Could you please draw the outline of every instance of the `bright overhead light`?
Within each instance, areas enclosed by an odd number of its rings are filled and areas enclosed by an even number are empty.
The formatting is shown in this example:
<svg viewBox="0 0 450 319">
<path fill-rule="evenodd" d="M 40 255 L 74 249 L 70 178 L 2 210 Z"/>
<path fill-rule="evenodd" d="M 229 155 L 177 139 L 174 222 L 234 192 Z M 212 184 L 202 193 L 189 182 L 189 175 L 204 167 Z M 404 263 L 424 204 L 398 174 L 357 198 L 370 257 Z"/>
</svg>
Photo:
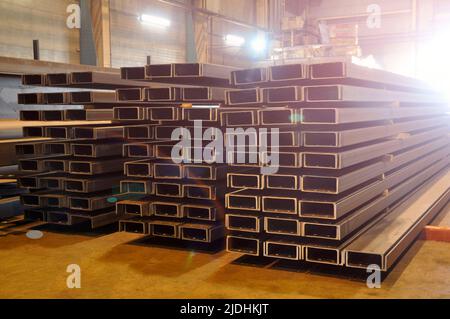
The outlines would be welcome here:
<svg viewBox="0 0 450 319">
<path fill-rule="evenodd" d="M 258 35 L 252 42 L 251 45 L 252 49 L 257 53 L 261 53 L 267 50 L 267 42 L 266 37 L 262 35 Z"/>
<path fill-rule="evenodd" d="M 366 57 L 362 58 L 354 56 L 352 56 L 352 62 L 353 64 L 362 66 L 375 69 L 381 69 L 381 66 L 378 64 L 373 55 L 369 55 Z"/>
<path fill-rule="evenodd" d="M 245 38 L 235 35 L 229 34 L 224 37 L 225 44 L 228 46 L 232 46 L 237 47 L 243 46 L 245 43 Z"/>
<path fill-rule="evenodd" d="M 438 31 L 434 33 L 431 39 L 419 46 L 417 61 L 417 70 L 416 75 L 425 81 L 435 89 L 442 92 L 449 101 L 450 99 L 450 82 L 448 79 L 448 75 L 450 71 L 450 65 L 446 62 L 450 53 L 450 44 L 448 40 L 450 37 L 450 24 L 439 27 Z"/>
<path fill-rule="evenodd" d="M 171 21 L 167 19 L 160 17 L 144 14 L 143 14 L 139 16 L 139 20 L 144 24 L 151 25 L 153 26 L 166 28 L 170 26 L 171 25 Z"/>
</svg>

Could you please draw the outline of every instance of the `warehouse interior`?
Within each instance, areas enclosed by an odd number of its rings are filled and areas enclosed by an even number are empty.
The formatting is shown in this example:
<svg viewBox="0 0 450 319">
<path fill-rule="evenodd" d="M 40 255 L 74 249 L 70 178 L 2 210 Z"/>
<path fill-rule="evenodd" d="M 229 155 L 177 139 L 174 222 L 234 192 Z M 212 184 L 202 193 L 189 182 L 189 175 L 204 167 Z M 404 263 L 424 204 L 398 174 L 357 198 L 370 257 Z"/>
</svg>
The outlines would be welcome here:
<svg viewBox="0 0 450 319">
<path fill-rule="evenodd" d="M 450 79 L 450 63 L 450 1 L 444 0 L 126 0 L 0 0 L 0 299 L 311 299 L 450 298 Z M 186 137 L 190 147 L 175 150 L 178 141 Z"/>
</svg>

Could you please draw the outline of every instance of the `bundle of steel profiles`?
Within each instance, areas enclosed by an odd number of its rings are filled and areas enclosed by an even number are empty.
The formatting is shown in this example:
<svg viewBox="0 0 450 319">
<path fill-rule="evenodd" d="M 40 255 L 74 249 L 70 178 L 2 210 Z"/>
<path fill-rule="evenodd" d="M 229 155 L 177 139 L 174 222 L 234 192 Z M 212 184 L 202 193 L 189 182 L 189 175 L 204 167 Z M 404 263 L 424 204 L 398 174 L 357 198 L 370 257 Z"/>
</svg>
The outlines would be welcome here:
<svg viewBox="0 0 450 319">
<path fill-rule="evenodd" d="M 326 264 L 360 269 L 376 263 L 385 271 L 390 269 L 424 226 L 449 199 L 448 173 L 450 158 L 450 143 L 448 106 L 443 98 L 419 81 L 384 71 L 361 67 L 345 61 L 313 62 L 308 64 L 291 64 L 243 70 L 208 64 L 163 64 L 121 68 L 121 73 L 32 74 L 23 76 L 23 84 L 74 88 L 68 92 L 20 94 L 19 102 L 23 104 L 83 105 L 83 109 L 21 111 L 22 121 L 49 121 L 48 125 L 24 127 L 24 137 L 52 139 L 16 145 L 22 175 L 18 183 L 31 191 L 22 196 L 26 217 L 57 224 L 72 225 L 88 221 L 94 228 L 119 221 L 120 231 L 138 233 L 170 243 L 196 242 L 210 245 L 225 237 L 228 251 L 273 260 L 288 260 L 297 264 Z M 421 207 L 414 200 L 418 198 L 423 199 Z"/>
<path fill-rule="evenodd" d="M 147 109 L 148 119 L 160 121 L 159 125 L 154 128 L 153 139 L 149 141 L 145 119 L 140 120 L 138 125 L 127 127 L 126 134 L 128 141 L 124 149 L 129 159 L 124 166 L 124 170 L 126 177 L 121 183 L 122 193 L 142 194 L 146 197 L 136 201 L 125 200 L 117 203 L 117 214 L 122 217 L 120 221 L 120 227 L 122 231 L 137 232 L 155 237 L 170 238 L 176 240 L 205 243 L 212 243 L 224 237 L 223 216 L 223 199 L 226 171 L 224 164 L 208 164 L 200 158 L 195 160 L 195 152 L 206 152 L 205 143 L 199 140 L 198 147 L 194 145 L 180 148 L 174 152 L 174 146 L 179 142 L 170 140 L 175 129 L 186 129 L 185 134 L 189 134 L 194 141 L 194 121 L 202 120 L 206 128 L 218 129 L 218 108 L 214 108 L 208 105 L 190 105 L 186 107 L 172 106 L 154 106 Z"/>
<path fill-rule="evenodd" d="M 241 88 L 227 90 L 223 125 L 253 128 L 277 128 L 279 141 L 277 150 L 272 142 L 265 152 L 256 152 L 261 156 L 257 162 L 248 160 L 254 150 L 248 151 L 247 162 L 230 164 L 227 176 L 226 213 L 227 250 L 253 256 L 299 261 L 298 264 L 315 263 L 361 268 L 376 264 L 386 272 L 418 233 L 425 210 L 417 211 L 412 219 L 403 210 L 411 200 L 448 175 L 450 148 L 448 107 L 445 100 L 419 81 L 383 71 L 370 69 L 350 64 L 346 61 L 323 63 L 283 65 L 232 72 L 231 83 Z M 446 183 L 441 181 L 443 193 L 428 202 L 429 206 L 442 207 L 448 200 L 448 178 Z M 245 133 L 259 141 L 255 145 L 267 145 L 263 134 L 254 134 L 251 129 Z M 265 173 L 261 168 L 273 166 L 274 160 L 280 164 L 276 173 Z M 235 167 L 247 167 L 249 171 L 243 174 L 235 172 Z M 385 237 L 392 238 L 381 247 Z"/>
<path fill-rule="evenodd" d="M 115 91 L 100 91 L 87 89 L 104 89 L 113 90 L 117 87 L 132 86 L 133 82 L 121 81 L 117 74 L 107 73 L 87 72 L 87 73 L 23 75 L 22 79 L 23 85 L 32 85 L 56 87 L 83 87 L 87 90 L 68 91 L 51 93 L 26 93 L 18 95 L 18 102 L 22 104 L 85 105 L 82 109 L 70 108 L 58 110 L 39 110 L 35 109 L 21 111 L 20 116 L 21 121 L 40 121 L 40 126 L 24 126 L 23 131 L 25 137 L 43 137 L 49 139 L 38 143 L 26 143 L 16 145 L 16 153 L 19 158 L 19 169 L 23 175 L 18 180 L 19 186 L 30 190 L 21 197 L 26 219 L 39 220 L 52 224 L 69 225 L 87 223 L 94 229 L 117 221 L 114 198 L 122 196 L 119 192 L 119 187 L 122 176 L 122 150 L 124 142 L 124 127 L 113 124 L 113 108 L 115 101 Z"/>
<path fill-rule="evenodd" d="M 145 197 L 139 200 L 125 200 L 117 203 L 117 213 L 120 218 L 120 231 L 137 232 L 174 243 L 190 242 L 212 244 L 224 238 L 224 210 L 223 206 L 225 189 L 226 164 L 221 161 L 215 161 L 216 150 L 207 146 L 210 142 L 201 140 L 208 129 L 214 137 L 216 130 L 220 130 L 220 116 L 219 111 L 224 99 L 224 89 L 220 86 L 228 86 L 231 68 L 202 64 L 168 64 L 166 65 L 152 65 L 140 68 L 122 68 L 122 77 L 147 82 L 158 80 L 169 83 L 174 86 L 124 89 L 117 90 L 117 99 L 121 101 L 139 101 L 147 104 L 140 107 L 118 107 L 113 110 L 115 119 L 121 121 L 133 121 L 134 125 L 128 126 L 125 131 L 127 143 L 124 147 L 124 153 L 129 159 L 124 166 L 125 179 L 121 183 L 121 193 L 141 194 Z M 176 148 L 179 141 L 171 139 L 176 130 L 180 130 L 176 137 L 184 136 L 192 145 Z M 147 121 L 158 121 L 158 126 L 149 126 Z M 184 84 L 199 85 L 207 84 L 208 86 L 187 86 Z M 210 154 L 210 159 L 203 158 L 206 153 Z"/>
<path fill-rule="evenodd" d="M 170 124 L 177 125 L 187 116 L 192 120 L 197 116 L 210 116 L 213 123 L 218 111 L 214 109 L 182 110 L 180 102 L 187 100 L 205 104 L 223 100 L 223 89 L 180 84 L 176 87 L 163 83 L 150 83 L 122 78 L 120 73 L 93 72 L 77 72 L 52 74 L 26 74 L 21 78 L 24 85 L 57 87 L 70 89 L 51 93 L 23 93 L 18 95 L 18 103 L 30 105 L 68 105 L 65 110 L 35 109 L 21 111 L 20 119 L 34 124 L 23 128 L 24 137 L 46 139 L 35 143 L 22 143 L 16 146 L 20 172 L 19 185 L 29 191 L 21 197 L 25 210 L 25 218 L 38 220 L 61 225 L 77 225 L 88 221 L 93 229 L 116 222 L 120 219 L 128 219 L 121 224 L 132 222 L 128 218 L 136 216 L 134 211 L 129 211 L 131 204 L 127 206 L 122 203 L 148 200 L 143 206 L 158 208 L 164 219 L 167 206 L 157 205 L 151 201 L 155 182 L 145 178 L 142 174 L 143 164 L 134 162 L 143 158 L 148 162 L 149 175 L 160 174 L 157 181 L 163 184 L 173 180 L 171 176 L 161 176 L 172 172 L 173 166 L 164 164 L 170 160 L 170 142 L 164 142 L 171 137 Z M 219 211 L 217 220 L 220 220 L 220 209 L 215 205 L 210 205 L 209 218 L 202 206 L 196 207 L 193 202 L 193 208 L 186 204 L 182 207 L 192 218 L 190 229 L 186 224 L 184 237 L 196 239 L 198 234 L 205 235 L 205 241 L 223 236 L 223 227 L 213 227 L 216 220 L 215 209 Z M 210 186 L 211 198 L 215 196 L 214 190 L 221 186 L 212 186 L 212 180 L 220 180 L 223 167 L 193 166 L 179 169 L 181 174 L 191 174 L 192 187 L 180 185 L 181 190 L 188 193 L 194 198 Z M 202 74 L 212 81 L 229 77 L 228 68 L 210 65 L 197 65 Z M 211 173 L 209 180 L 201 174 L 206 174 L 207 167 Z M 70 105 L 84 105 L 82 109 L 70 108 Z M 157 153 L 161 162 L 154 166 Z M 142 216 L 148 215 L 143 207 Z M 209 69 L 215 70 L 218 74 L 210 73 Z M 203 224 L 194 221 L 207 220 Z M 226 76 L 219 74 L 225 72 Z"/>
<path fill-rule="evenodd" d="M 175 84 L 181 84 L 202 86 L 215 87 L 231 87 L 230 80 L 229 82 L 231 72 L 236 70 L 236 68 L 222 65 L 207 64 L 199 63 L 177 63 L 173 64 L 153 64 L 140 67 L 129 67 L 121 68 L 121 78 L 135 81 L 152 82 Z"/>
</svg>

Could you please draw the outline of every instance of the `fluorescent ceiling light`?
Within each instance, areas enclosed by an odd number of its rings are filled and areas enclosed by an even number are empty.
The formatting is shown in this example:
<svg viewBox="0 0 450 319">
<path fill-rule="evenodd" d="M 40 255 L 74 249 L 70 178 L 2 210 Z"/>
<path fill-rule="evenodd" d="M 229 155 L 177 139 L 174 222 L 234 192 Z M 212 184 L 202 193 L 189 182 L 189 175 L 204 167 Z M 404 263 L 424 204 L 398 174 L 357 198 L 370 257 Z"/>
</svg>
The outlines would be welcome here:
<svg viewBox="0 0 450 319">
<path fill-rule="evenodd" d="M 229 34 L 225 36 L 224 39 L 226 45 L 229 46 L 239 47 L 245 44 L 245 39 L 242 37 L 235 35 Z"/>
<path fill-rule="evenodd" d="M 171 21 L 167 19 L 160 17 L 145 14 L 141 14 L 143 15 L 139 16 L 139 20 L 144 24 L 151 25 L 159 27 L 167 28 L 168 27 L 171 25 Z"/>
</svg>

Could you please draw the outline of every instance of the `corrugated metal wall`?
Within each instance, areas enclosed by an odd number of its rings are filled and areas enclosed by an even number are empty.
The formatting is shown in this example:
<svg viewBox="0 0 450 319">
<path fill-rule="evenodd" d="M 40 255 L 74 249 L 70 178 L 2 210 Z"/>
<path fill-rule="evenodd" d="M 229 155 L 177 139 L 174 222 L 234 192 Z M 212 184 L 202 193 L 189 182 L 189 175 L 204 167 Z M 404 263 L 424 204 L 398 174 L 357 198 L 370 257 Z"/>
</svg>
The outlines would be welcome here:
<svg viewBox="0 0 450 319">
<path fill-rule="evenodd" d="M 0 0 L 0 56 L 24 58 L 33 59 L 32 43 L 33 39 L 39 39 L 40 43 L 41 59 L 56 62 L 79 63 L 79 31 L 76 29 L 71 29 L 67 28 L 66 22 L 68 14 L 66 12 L 67 6 L 78 1 L 70 0 L 41 0 L 37 1 L 23 0 Z"/>
<path fill-rule="evenodd" d="M 185 27 L 186 21 L 185 10 L 153 0 L 111 0 L 110 4 L 111 24 L 111 35 L 112 67 L 144 65 L 149 54 L 152 58 L 152 63 L 162 63 L 185 62 L 185 56 L 186 44 Z M 149 26 L 141 23 L 138 19 L 139 14 L 146 14 L 164 17 L 168 18 L 172 23 L 170 27 L 166 29 Z"/>
<path fill-rule="evenodd" d="M 417 64 L 417 59 L 429 36 L 436 29 L 450 21 L 450 2 L 446 0 L 399 0 L 395 1 L 381 0 L 317 0 L 309 2 L 309 18 L 330 18 L 329 23 L 336 21 L 357 22 L 360 27 L 360 41 L 364 54 L 373 54 L 386 69 L 406 74 L 415 75 L 410 65 Z M 151 55 L 153 63 L 185 62 L 186 58 L 186 13 L 184 9 L 155 0 L 110 0 L 112 65 L 115 67 L 141 65 L 146 62 L 146 56 Z M 32 58 L 32 39 L 40 39 L 41 59 L 58 62 L 79 63 L 79 30 L 66 28 L 67 5 L 79 2 L 75 0 L 0 0 L 0 56 Z M 216 18 L 211 18 L 207 33 L 211 36 L 209 52 L 210 62 L 245 66 L 253 57 L 247 48 L 226 48 L 222 37 L 228 33 L 241 35 L 250 40 L 256 35 L 256 29 L 238 25 Z M 206 9 L 252 24 L 258 21 L 256 6 L 259 0 L 206 0 Z M 173 23 L 170 28 L 160 29 L 144 25 L 136 18 L 143 13 L 166 17 Z M 380 28 L 368 28 L 366 21 L 367 7 L 372 4 L 379 5 L 383 14 Z M 339 19 L 332 17 L 344 17 Z"/>
<path fill-rule="evenodd" d="M 218 64 L 226 64 L 243 67 L 247 67 L 252 61 L 253 54 L 249 48 L 249 44 L 257 35 L 257 29 L 252 27 L 236 24 L 229 21 L 225 21 L 219 18 L 213 18 L 209 30 L 211 38 L 210 62 Z M 207 0 L 207 4 L 206 8 L 211 11 L 253 25 L 257 24 L 256 10 L 256 1 L 229 0 L 225 1 L 215 0 Z M 226 34 L 231 34 L 240 36 L 246 39 L 247 45 L 240 48 L 226 46 L 223 39 Z"/>
<path fill-rule="evenodd" d="M 152 63 L 169 63 L 186 61 L 186 10 L 157 0 L 110 0 L 111 55 L 113 67 L 143 65 L 148 55 L 152 56 Z M 42 0 L 38 1 L 20 0 L 0 0 L 0 56 L 27 58 L 32 59 L 32 39 L 40 39 L 41 59 L 50 61 L 76 64 L 80 62 L 79 41 L 79 29 L 70 29 L 65 25 L 68 15 L 66 6 L 79 2 L 74 0 Z M 210 62 L 240 65 L 248 65 L 249 51 L 229 49 L 224 47 L 223 38 L 228 33 L 241 35 L 250 39 L 256 34 L 256 29 L 237 25 L 218 18 L 212 18 L 208 28 L 208 34 L 211 38 L 212 48 L 210 52 Z M 206 0 L 206 9 L 250 24 L 256 23 L 256 1 L 229 0 L 225 1 L 215 0 Z M 137 19 L 140 14 L 146 14 L 165 17 L 171 21 L 171 26 L 165 29 L 143 24 Z M 206 15 L 201 15 L 202 19 L 207 19 Z"/>
</svg>

